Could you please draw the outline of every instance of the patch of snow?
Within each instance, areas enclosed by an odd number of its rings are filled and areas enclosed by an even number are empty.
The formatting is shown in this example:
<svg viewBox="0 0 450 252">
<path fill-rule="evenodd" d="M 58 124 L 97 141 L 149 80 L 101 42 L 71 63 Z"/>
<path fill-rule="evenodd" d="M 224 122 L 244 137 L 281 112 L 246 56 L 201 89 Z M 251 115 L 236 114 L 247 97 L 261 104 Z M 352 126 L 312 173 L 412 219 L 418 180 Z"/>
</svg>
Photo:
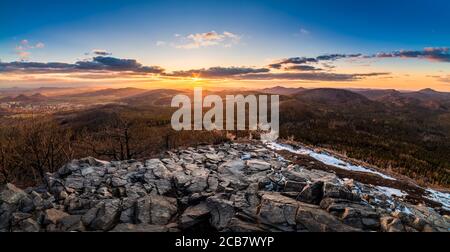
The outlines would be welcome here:
<svg viewBox="0 0 450 252">
<path fill-rule="evenodd" d="M 354 165 L 339 159 L 326 152 L 316 152 L 310 149 L 302 147 L 298 149 L 294 149 L 293 147 L 289 145 L 272 142 L 265 144 L 270 148 L 276 150 L 285 150 L 296 154 L 307 155 L 325 164 L 346 170 L 359 172 L 363 172 L 375 174 L 383 178 L 391 180 L 397 180 L 394 178 L 374 170 L 358 165 Z"/>
<path fill-rule="evenodd" d="M 242 160 L 247 160 L 251 159 L 251 155 L 247 153 L 245 155 L 244 153 L 241 157 Z"/>
<path fill-rule="evenodd" d="M 437 191 L 432 189 L 426 189 L 426 192 L 429 194 L 425 196 L 425 197 L 436 202 L 441 203 L 443 208 L 450 211 L 450 193 L 446 193 Z"/>
<path fill-rule="evenodd" d="M 413 215 L 413 214 L 409 208 L 405 206 L 404 207 L 402 210 L 402 212 L 409 215 Z"/>
<path fill-rule="evenodd" d="M 105 166 L 109 165 L 111 163 L 108 161 L 101 160 L 99 159 L 95 159 L 95 161 Z"/>
<path fill-rule="evenodd" d="M 376 186 L 376 189 L 380 192 L 384 194 L 389 197 L 395 196 L 400 197 L 404 197 L 408 194 L 398 189 L 388 187 L 380 186 Z"/>
</svg>

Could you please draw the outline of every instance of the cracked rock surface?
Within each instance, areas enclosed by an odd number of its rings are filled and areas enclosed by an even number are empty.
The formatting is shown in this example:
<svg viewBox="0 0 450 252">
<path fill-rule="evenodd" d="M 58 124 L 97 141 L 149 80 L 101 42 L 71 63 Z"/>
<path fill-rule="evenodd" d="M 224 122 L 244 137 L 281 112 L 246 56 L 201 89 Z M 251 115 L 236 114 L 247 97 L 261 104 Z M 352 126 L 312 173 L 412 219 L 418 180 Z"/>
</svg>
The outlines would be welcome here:
<svg viewBox="0 0 450 252">
<path fill-rule="evenodd" d="M 22 190 L 11 184 L 4 185 L 0 190 L 0 230 L 34 232 L 82 231 L 147 232 L 188 231 L 301 231 L 328 232 L 384 231 L 388 232 L 409 231 L 449 231 L 450 225 L 449 217 L 424 204 L 411 204 L 399 198 L 376 194 L 372 186 L 353 181 L 343 180 L 331 171 L 316 170 L 310 163 L 307 168 L 298 163 L 294 164 L 259 142 L 251 142 L 201 146 L 167 152 L 162 158 L 139 161 L 135 160 L 106 162 L 90 157 L 73 161 L 65 165 L 57 173 L 47 174 L 46 185 Z"/>
</svg>

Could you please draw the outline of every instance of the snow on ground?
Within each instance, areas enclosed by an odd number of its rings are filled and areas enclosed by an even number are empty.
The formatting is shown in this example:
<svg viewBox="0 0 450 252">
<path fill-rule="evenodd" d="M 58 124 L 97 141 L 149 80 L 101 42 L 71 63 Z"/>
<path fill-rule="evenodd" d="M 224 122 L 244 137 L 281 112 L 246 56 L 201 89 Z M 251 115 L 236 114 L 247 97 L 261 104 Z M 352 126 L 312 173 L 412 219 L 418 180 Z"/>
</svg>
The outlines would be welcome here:
<svg viewBox="0 0 450 252">
<path fill-rule="evenodd" d="M 273 142 L 270 142 L 265 145 L 270 148 L 276 150 L 285 150 L 297 154 L 307 155 L 325 164 L 346 170 L 360 172 L 365 172 L 375 174 L 383 178 L 391 180 L 396 180 L 395 178 L 388 176 L 384 174 L 362 166 L 358 165 L 354 165 L 339 159 L 326 152 L 316 152 L 310 149 L 302 147 L 298 149 L 294 149 L 292 146 Z"/>
<path fill-rule="evenodd" d="M 389 197 L 395 196 L 400 197 L 404 197 L 408 194 L 398 189 L 388 187 L 380 186 L 376 186 L 376 189 L 380 192 L 384 194 Z"/>
<path fill-rule="evenodd" d="M 297 149 L 290 145 L 273 142 L 266 142 L 266 146 L 271 149 L 276 150 L 285 150 L 296 154 L 307 155 L 325 164 L 339 168 L 351 171 L 359 172 L 363 172 L 375 174 L 383 178 L 393 180 L 397 180 L 394 178 L 374 170 L 358 165 L 354 165 L 340 159 L 326 152 L 317 152 L 311 149 L 304 147 L 297 148 Z M 450 193 L 446 193 L 427 188 L 425 190 L 426 194 L 424 197 L 441 204 L 443 208 L 450 211 Z M 380 193 L 392 198 L 392 196 L 404 197 L 408 194 L 406 192 L 393 188 L 380 186 L 376 186 L 375 189 Z M 411 211 L 405 207 L 399 210 L 407 213 Z"/>
<path fill-rule="evenodd" d="M 428 195 L 424 197 L 437 202 L 442 204 L 443 208 L 450 211 L 450 193 L 445 193 L 441 192 L 431 189 L 426 189 L 426 193 L 427 191 Z"/>
</svg>

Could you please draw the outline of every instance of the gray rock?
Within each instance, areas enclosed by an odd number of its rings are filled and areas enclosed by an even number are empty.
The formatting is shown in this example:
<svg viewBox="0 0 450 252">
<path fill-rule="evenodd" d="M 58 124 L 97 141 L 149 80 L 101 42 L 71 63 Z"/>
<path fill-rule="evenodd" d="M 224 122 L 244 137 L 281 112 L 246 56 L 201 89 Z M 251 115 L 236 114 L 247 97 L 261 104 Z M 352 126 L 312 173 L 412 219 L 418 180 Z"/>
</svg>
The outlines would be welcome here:
<svg viewBox="0 0 450 252">
<path fill-rule="evenodd" d="M 301 173 L 297 171 L 290 169 L 282 171 L 282 175 L 289 181 L 304 183 L 307 183 L 308 181 L 308 179 Z"/>
<path fill-rule="evenodd" d="M 43 222 L 45 225 L 50 224 L 57 224 L 58 222 L 58 221 L 67 216 L 69 216 L 69 214 L 61 210 L 56 209 L 52 208 L 53 209 L 49 209 L 45 210 L 44 220 Z"/>
<path fill-rule="evenodd" d="M 382 217 L 381 219 L 380 217 L 381 227 L 382 231 L 389 232 L 401 232 L 405 231 L 405 229 L 400 219 L 391 217 Z"/>
<path fill-rule="evenodd" d="M 337 198 L 357 201 L 361 199 L 356 195 L 355 195 L 349 190 L 345 187 L 338 184 L 331 183 L 329 182 L 325 182 L 323 188 L 323 197 Z"/>
<path fill-rule="evenodd" d="M 289 192 L 301 192 L 307 184 L 306 182 L 297 182 L 289 180 L 288 182 L 287 180 L 284 186 L 284 191 Z"/>
<path fill-rule="evenodd" d="M 21 220 L 13 226 L 12 231 L 15 232 L 38 232 L 40 231 L 40 227 L 38 223 L 34 220 L 31 218 L 27 218 L 22 220 Z"/>
<path fill-rule="evenodd" d="M 263 232 L 266 230 L 258 225 L 259 224 L 246 222 L 244 221 L 233 217 L 228 224 L 226 229 L 225 230 L 225 231 L 232 232 Z"/>
<path fill-rule="evenodd" d="M 319 204 L 322 199 L 323 195 L 323 182 L 321 181 L 317 181 L 311 184 L 310 184 L 303 188 L 303 189 L 299 194 L 297 198 L 297 200 L 308 203 L 317 204 Z"/>
<path fill-rule="evenodd" d="M 71 188 L 76 190 L 80 190 L 84 188 L 84 178 L 80 176 L 70 175 L 72 176 L 67 177 L 64 184 L 66 187 Z"/>
<path fill-rule="evenodd" d="M 100 230 L 107 231 L 111 229 L 115 226 L 119 219 L 120 215 L 120 203 L 121 203 L 119 199 L 107 199 L 102 201 L 95 207 L 96 209 L 89 213 L 90 215 L 86 216 L 86 213 L 83 217 L 83 223 L 89 223 L 90 228 L 94 230 Z M 90 223 L 89 222 L 90 218 L 95 212 L 95 216 Z"/>
<path fill-rule="evenodd" d="M 325 211 L 319 208 L 318 206 L 300 202 L 298 203 L 299 207 L 297 213 L 296 219 L 297 225 L 297 231 L 322 232 L 354 232 L 359 230 L 344 224 L 335 217 L 329 214 Z"/>
<path fill-rule="evenodd" d="M 206 203 L 204 202 L 201 203 L 194 206 L 190 206 L 185 210 L 181 216 L 180 221 L 180 226 L 183 228 L 189 228 L 196 225 L 197 224 L 208 219 L 210 211 Z"/>
<path fill-rule="evenodd" d="M 257 159 L 246 160 L 246 165 L 247 165 L 249 170 L 253 172 L 258 172 L 262 171 L 269 170 L 271 166 L 268 162 Z"/>
<path fill-rule="evenodd" d="M 121 223 L 117 225 L 109 232 L 167 232 L 168 228 L 162 225 L 142 224 Z"/>
<path fill-rule="evenodd" d="M 119 177 L 114 176 L 111 180 L 111 183 L 113 187 L 118 187 L 125 186 L 127 184 L 127 180 Z"/>
<path fill-rule="evenodd" d="M 167 224 L 171 220 L 173 216 L 177 211 L 177 203 L 175 198 L 173 198 L 157 195 L 151 195 L 141 198 L 137 201 L 136 216 L 139 223 L 162 225 Z"/>
<path fill-rule="evenodd" d="M 14 184 L 7 183 L 7 184 L 1 187 L 0 190 L 0 204 L 5 203 L 12 205 L 17 205 L 25 198 L 29 196 L 22 190 L 13 185 Z"/>
<path fill-rule="evenodd" d="M 374 186 L 346 179 L 340 180 L 335 173 L 305 168 L 294 164 L 256 142 L 236 143 L 201 146 L 167 152 L 167 158 L 147 160 L 144 164 L 135 160 L 106 162 L 91 157 L 73 161 L 65 165 L 55 174 L 46 173 L 46 185 L 27 189 L 23 191 L 10 184 L 0 187 L 0 231 L 86 231 L 143 232 L 166 231 L 171 232 L 197 230 L 211 226 L 219 231 L 247 232 L 272 231 L 318 231 L 322 232 L 373 231 L 404 232 L 448 231 L 450 227 L 448 216 L 442 216 L 443 210 L 430 207 L 427 201 L 421 205 L 410 204 L 408 198 L 401 199 L 384 195 L 375 194 Z M 314 168 L 314 163 L 306 166 Z M 298 159 L 299 164 L 304 161 Z"/>
<path fill-rule="evenodd" d="M 209 171 L 205 169 L 201 168 L 197 168 L 191 171 L 191 177 L 190 184 L 187 188 L 187 191 L 191 193 L 200 192 L 202 192 L 207 188 L 208 184 L 207 180 L 208 182 Z"/>
<path fill-rule="evenodd" d="M 228 224 L 233 217 L 235 213 L 233 205 L 233 202 L 223 199 L 218 196 L 213 196 L 208 198 L 206 202 L 212 217 L 210 222 L 213 227 L 220 231 L 221 230 L 227 227 Z"/>
<path fill-rule="evenodd" d="M 235 160 L 228 161 L 219 166 L 218 169 L 219 176 L 222 181 L 226 181 L 232 189 L 233 188 L 239 190 L 245 189 L 248 185 L 249 184 L 246 180 L 245 177 L 246 177 L 244 173 L 245 165 L 244 161 L 235 159 Z"/>
<path fill-rule="evenodd" d="M 283 196 L 278 193 L 263 193 L 261 200 L 261 204 L 259 214 L 260 219 L 264 223 L 275 227 L 283 231 L 294 231 L 296 223 L 296 215 L 298 208 L 298 202 L 290 198 Z"/>
<path fill-rule="evenodd" d="M 57 226 L 61 231 L 77 231 L 82 232 L 80 231 L 85 231 L 85 228 L 81 220 L 82 216 L 80 215 L 68 215 L 70 216 L 66 216 L 60 219 Z"/>
</svg>

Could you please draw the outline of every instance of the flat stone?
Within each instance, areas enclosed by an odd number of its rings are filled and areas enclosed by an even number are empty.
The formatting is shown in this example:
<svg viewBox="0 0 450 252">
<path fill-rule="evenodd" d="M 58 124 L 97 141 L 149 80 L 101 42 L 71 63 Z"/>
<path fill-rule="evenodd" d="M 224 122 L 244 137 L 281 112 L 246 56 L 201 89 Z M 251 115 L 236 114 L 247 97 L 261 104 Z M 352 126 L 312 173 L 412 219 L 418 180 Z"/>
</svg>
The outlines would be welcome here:
<svg viewBox="0 0 450 252">
<path fill-rule="evenodd" d="M 58 221 L 67 216 L 69 216 L 69 214 L 61 210 L 56 209 L 52 208 L 53 209 L 49 209 L 45 210 L 44 223 L 45 224 L 57 224 Z"/>
<path fill-rule="evenodd" d="M 117 225 L 109 232 L 167 232 L 168 228 L 162 225 L 142 224 L 121 223 Z"/>
<path fill-rule="evenodd" d="M 203 221 L 209 217 L 210 210 L 205 202 L 201 203 L 194 206 L 190 206 L 185 210 L 181 216 L 180 220 L 180 224 L 182 228 L 189 228 Z"/>
<path fill-rule="evenodd" d="M 220 231 L 221 230 L 227 227 L 228 224 L 234 215 L 235 213 L 233 205 L 233 202 L 221 198 L 217 196 L 213 196 L 208 198 L 206 202 L 212 217 L 211 220 L 211 225 Z"/>
<path fill-rule="evenodd" d="M 270 163 L 260 160 L 256 159 L 246 160 L 246 165 L 247 165 L 249 170 L 258 172 L 261 171 L 269 170 L 271 167 Z"/>
<path fill-rule="evenodd" d="M 18 204 L 23 198 L 27 197 L 27 194 L 22 190 L 13 185 L 13 184 L 8 183 L 5 185 L 1 187 L 3 188 L 0 188 L 0 204 L 4 202 L 11 205 Z"/>
</svg>

